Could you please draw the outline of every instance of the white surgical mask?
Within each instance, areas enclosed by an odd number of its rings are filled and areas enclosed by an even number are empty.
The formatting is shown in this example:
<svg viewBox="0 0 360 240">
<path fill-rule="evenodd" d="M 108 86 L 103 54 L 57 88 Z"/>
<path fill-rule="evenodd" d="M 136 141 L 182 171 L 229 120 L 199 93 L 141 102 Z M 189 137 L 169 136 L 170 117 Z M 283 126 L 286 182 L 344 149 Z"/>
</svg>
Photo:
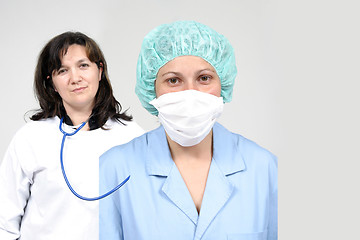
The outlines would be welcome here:
<svg viewBox="0 0 360 240">
<path fill-rule="evenodd" d="M 206 93 L 194 90 L 184 90 L 186 91 L 173 92 L 161 95 L 160 97 L 149 102 L 151 104 L 159 111 L 158 117 L 166 132 L 171 139 L 184 147 L 193 146 L 199 143 L 208 135 L 217 119 L 221 114 L 223 110 L 223 98 Z"/>
</svg>

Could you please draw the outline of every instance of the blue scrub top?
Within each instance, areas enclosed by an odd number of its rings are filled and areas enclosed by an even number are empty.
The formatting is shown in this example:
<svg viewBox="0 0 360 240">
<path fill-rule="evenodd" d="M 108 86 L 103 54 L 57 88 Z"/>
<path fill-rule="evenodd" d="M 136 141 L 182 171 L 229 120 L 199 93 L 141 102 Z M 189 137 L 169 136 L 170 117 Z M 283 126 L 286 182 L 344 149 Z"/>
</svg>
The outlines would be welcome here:
<svg viewBox="0 0 360 240">
<path fill-rule="evenodd" d="M 232 133 L 216 122 L 213 128 L 213 156 L 199 215 L 188 190 L 171 156 L 163 127 L 160 127 L 141 136 L 124 145 L 114 147 L 102 155 L 100 159 L 100 193 L 107 192 L 131 174 L 130 180 L 118 191 L 104 199 L 100 200 L 100 240 L 117 240 L 121 239 L 132 240 L 192 240 L 223 240 L 229 239 L 238 240 L 277 240 L 277 160 L 275 156 L 255 143 L 237 134 Z"/>
</svg>

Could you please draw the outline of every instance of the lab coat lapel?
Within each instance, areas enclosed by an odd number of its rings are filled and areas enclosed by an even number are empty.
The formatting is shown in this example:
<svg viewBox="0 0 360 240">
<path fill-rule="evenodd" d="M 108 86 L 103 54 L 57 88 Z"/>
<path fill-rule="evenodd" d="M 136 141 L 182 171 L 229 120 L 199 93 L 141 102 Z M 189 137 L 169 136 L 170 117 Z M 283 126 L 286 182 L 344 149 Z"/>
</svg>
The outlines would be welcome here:
<svg viewBox="0 0 360 240">
<path fill-rule="evenodd" d="M 217 165 L 221 172 L 226 176 L 245 170 L 245 163 L 242 154 L 243 150 L 238 148 L 241 144 L 238 142 L 243 140 L 237 137 L 231 132 L 226 129 L 221 125 L 219 123 L 215 123 L 213 130 L 213 158 L 217 163 Z"/>
<path fill-rule="evenodd" d="M 199 216 L 190 194 L 176 166 L 171 157 L 170 151 L 167 142 L 165 132 L 162 126 L 152 132 L 148 139 L 148 147 L 147 170 L 149 175 L 166 177 L 162 190 L 171 201 L 197 226 L 195 234 L 195 239 L 201 239 L 209 225 L 229 199 L 233 193 L 234 187 L 228 179 L 227 176 L 241 171 L 245 169 L 245 165 L 241 153 L 238 148 L 238 143 L 234 135 L 216 122 L 213 128 L 213 157 L 208 177 L 201 208 Z"/>
<path fill-rule="evenodd" d="M 228 200 L 232 193 L 234 188 L 232 184 L 231 184 L 218 167 L 215 161 L 213 159 L 208 175 L 206 187 L 203 198 L 197 227 L 195 235 L 195 239 L 201 239 L 201 238 L 212 221 Z"/>
<path fill-rule="evenodd" d="M 213 157 L 208 176 L 197 226 L 195 237 L 196 240 L 201 239 L 207 229 L 213 220 L 230 198 L 234 190 L 234 186 L 229 180 L 227 176 L 238 173 L 245 169 L 245 165 L 242 157 L 237 148 L 238 144 L 235 139 L 233 134 L 217 123 L 213 126 Z"/>
<path fill-rule="evenodd" d="M 172 159 L 171 155 L 166 138 L 166 135 L 163 127 L 161 126 L 148 134 L 147 143 L 147 147 L 146 151 L 147 155 L 146 162 L 146 167 L 148 175 L 153 176 L 164 176 L 164 177 L 168 176 L 171 170 L 174 163 Z"/>
<path fill-rule="evenodd" d="M 162 189 L 163 193 L 172 201 L 196 226 L 198 217 L 197 211 L 185 183 L 182 178 L 181 175 L 172 159 L 171 155 L 166 138 L 165 132 L 162 126 L 152 132 L 147 139 L 148 143 L 147 150 L 148 155 L 146 165 L 147 171 L 150 176 L 157 177 L 164 177 L 164 183 Z"/>
<path fill-rule="evenodd" d="M 174 164 L 172 169 L 163 186 L 162 190 L 167 196 L 183 213 L 187 215 L 190 220 L 196 225 L 198 220 L 198 214 L 190 194 L 185 183 L 182 178 L 182 177 L 175 164 Z"/>
</svg>

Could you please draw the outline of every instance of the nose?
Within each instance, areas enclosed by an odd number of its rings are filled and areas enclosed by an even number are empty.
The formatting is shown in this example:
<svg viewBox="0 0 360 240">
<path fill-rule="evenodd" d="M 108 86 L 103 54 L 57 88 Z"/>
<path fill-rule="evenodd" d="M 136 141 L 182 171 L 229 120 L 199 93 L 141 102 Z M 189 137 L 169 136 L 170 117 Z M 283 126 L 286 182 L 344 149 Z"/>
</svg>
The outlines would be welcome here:
<svg viewBox="0 0 360 240">
<path fill-rule="evenodd" d="M 76 84 L 82 80 L 80 73 L 76 69 L 72 69 L 70 72 L 70 83 L 72 84 Z"/>
<path fill-rule="evenodd" d="M 199 90 L 197 84 L 193 81 L 186 81 L 185 88 L 184 90 Z"/>
</svg>

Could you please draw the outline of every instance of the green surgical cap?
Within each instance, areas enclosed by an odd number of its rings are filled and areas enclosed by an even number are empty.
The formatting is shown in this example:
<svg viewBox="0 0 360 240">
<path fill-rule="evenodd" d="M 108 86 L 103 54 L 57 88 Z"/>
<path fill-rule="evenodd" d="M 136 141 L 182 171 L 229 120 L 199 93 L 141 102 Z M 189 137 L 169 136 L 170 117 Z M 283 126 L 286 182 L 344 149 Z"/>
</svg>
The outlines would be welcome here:
<svg viewBox="0 0 360 240">
<path fill-rule="evenodd" d="M 137 79 L 135 91 L 144 108 L 154 115 L 159 113 L 153 105 L 148 103 L 156 98 L 155 87 L 155 82 L 159 69 L 167 63 L 177 57 L 187 55 L 197 56 L 202 58 L 212 65 L 215 69 L 221 81 L 221 92 L 224 102 L 230 102 L 232 98 L 232 94 L 234 82 L 237 72 L 235 61 L 234 51 L 228 40 L 222 35 L 205 25 L 192 21 L 178 21 L 173 23 L 160 25 L 154 29 L 144 38 L 137 64 Z"/>
</svg>

